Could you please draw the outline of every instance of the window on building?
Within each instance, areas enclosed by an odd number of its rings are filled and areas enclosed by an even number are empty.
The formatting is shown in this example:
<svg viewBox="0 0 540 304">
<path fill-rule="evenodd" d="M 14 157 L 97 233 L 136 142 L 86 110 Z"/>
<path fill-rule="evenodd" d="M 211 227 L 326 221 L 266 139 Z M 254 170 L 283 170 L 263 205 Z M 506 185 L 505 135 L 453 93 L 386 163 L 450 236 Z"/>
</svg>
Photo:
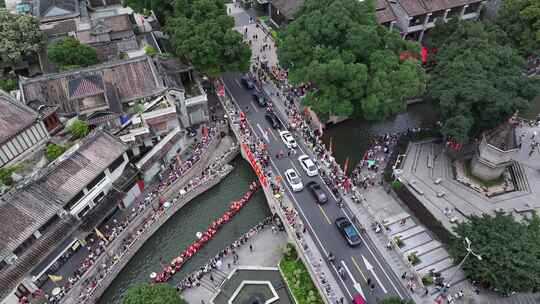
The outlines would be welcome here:
<svg viewBox="0 0 540 304">
<path fill-rule="evenodd" d="M 114 160 L 112 164 L 108 167 L 110 171 L 111 172 L 112 172 L 118 168 L 124 161 L 123 155 L 121 155 L 116 159 Z"/>
<path fill-rule="evenodd" d="M 103 172 L 101 172 L 93 181 L 89 183 L 87 187 L 89 190 L 89 191 L 93 188 L 105 177 L 105 173 Z"/>
<path fill-rule="evenodd" d="M 409 23 L 409 26 L 414 26 L 421 25 L 423 24 L 425 19 L 425 15 L 421 15 L 423 16 L 416 16 L 411 19 Z"/>
<path fill-rule="evenodd" d="M 80 218 L 84 217 L 89 211 L 90 210 L 90 206 L 88 205 L 84 207 L 83 210 L 82 210 L 76 215 Z"/>
<path fill-rule="evenodd" d="M 444 11 L 435 11 L 437 12 L 433 12 L 432 15 L 429 16 L 429 18 L 428 22 L 430 23 L 435 22 L 443 17 L 444 17 Z"/>
<path fill-rule="evenodd" d="M 80 192 L 68 202 L 64 208 L 66 210 L 70 210 L 78 201 L 84 197 L 84 192 L 81 190 Z"/>
<path fill-rule="evenodd" d="M 472 3 L 474 4 L 470 4 L 465 10 L 464 14 L 470 14 L 475 13 L 477 12 L 480 5 L 480 3 Z"/>
</svg>

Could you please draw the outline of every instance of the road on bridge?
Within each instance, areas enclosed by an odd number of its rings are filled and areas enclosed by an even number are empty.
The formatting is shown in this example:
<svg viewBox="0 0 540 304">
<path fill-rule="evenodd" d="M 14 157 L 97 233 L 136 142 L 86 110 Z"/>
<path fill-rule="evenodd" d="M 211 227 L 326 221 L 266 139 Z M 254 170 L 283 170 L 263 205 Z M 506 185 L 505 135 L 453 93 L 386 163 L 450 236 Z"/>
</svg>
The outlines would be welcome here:
<svg viewBox="0 0 540 304">
<path fill-rule="evenodd" d="M 359 293 L 363 294 L 367 301 L 374 304 L 380 299 L 391 296 L 409 299 L 409 294 L 373 243 L 366 233 L 361 233 L 362 245 L 353 248 L 348 245 L 334 224 L 335 219 L 339 217 L 346 217 L 352 222 L 353 214 L 347 205 L 339 207 L 335 198 L 320 176 L 308 177 L 302 169 L 298 160 L 298 156 L 306 154 L 314 159 L 312 154 L 301 140 L 297 138 L 298 148 L 295 156 L 276 159 L 276 155 L 280 150 L 287 153 L 288 149 L 282 141 L 277 130 L 273 130 L 265 118 L 266 109 L 257 105 L 254 101 L 252 96 L 253 92 L 245 89 L 240 82 L 241 75 L 230 73 L 222 77 L 227 91 L 241 110 L 249 109 L 246 116 L 252 132 L 267 143 L 273 169 L 283 177 L 286 170 L 292 168 L 301 176 L 304 186 L 310 181 L 315 181 L 323 187 L 329 199 L 325 205 L 318 205 L 306 188 L 299 192 L 293 192 L 288 183 L 283 179 L 287 193 L 294 203 L 303 221 L 308 224 L 309 233 L 313 236 L 320 251 L 327 256 L 330 251 L 335 256 L 334 265 L 343 265 L 344 273 L 339 276 L 336 266 L 332 267 L 332 274 L 341 285 L 345 295 L 352 296 Z M 368 277 L 375 288 L 372 292 L 367 283 Z M 278 111 L 274 112 L 283 123 L 287 118 L 279 116 Z M 369 223 L 361 223 L 369 227 Z"/>
</svg>

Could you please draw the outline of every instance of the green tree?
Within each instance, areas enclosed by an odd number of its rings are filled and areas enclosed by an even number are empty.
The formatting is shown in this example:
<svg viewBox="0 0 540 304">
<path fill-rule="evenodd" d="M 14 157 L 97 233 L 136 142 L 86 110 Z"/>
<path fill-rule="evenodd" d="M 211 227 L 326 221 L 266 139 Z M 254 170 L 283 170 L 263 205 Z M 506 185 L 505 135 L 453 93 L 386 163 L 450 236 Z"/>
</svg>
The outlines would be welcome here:
<svg viewBox="0 0 540 304">
<path fill-rule="evenodd" d="M 147 44 L 144 46 L 144 50 L 147 55 L 152 56 L 156 54 L 157 52 L 155 48 L 148 44 Z"/>
<path fill-rule="evenodd" d="M 0 169 L 0 184 L 7 185 L 7 186 L 12 184 L 13 182 L 12 178 L 12 174 L 18 171 L 22 168 L 20 165 L 16 165 L 12 166 L 8 166 L 1 168 Z"/>
<path fill-rule="evenodd" d="M 15 78 L 7 78 L 5 79 L 0 79 L 0 89 L 6 92 L 9 92 L 17 89 L 18 87 L 18 80 Z"/>
<path fill-rule="evenodd" d="M 463 269 L 468 278 L 480 282 L 485 286 L 496 288 L 500 293 L 539 291 L 540 281 L 540 236 L 540 218 L 535 214 L 518 222 L 511 214 L 497 213 L 493 216 L 487 215 L 470 217 L 468 221 L 459 223 L 454 230 L 457 236 L 451 243 L 448 251 L 455 262 L 461 261 L 467 253 L 464 240 L 466 236 L 471 241 L 473 250 L 482 257 L 482 261 L 471 256 L 464 262 Z"/>
<path fill-rule="evenodd" d="M 372 1 L 322 0 L 305 1 L 298 12 L 295 20 L 280 33 L 280 43 L 278 47 L 278 57 L 281 65 L 289 70 L 289 79 L 293 84 L 310 83 L 314 86 L 305 100 L 323 120 L 330 115 L 355 116 L 373 120 L 382 119 L 404 110 L 408 98 L 422 94 L 425 87 L 424 73 L 416 59 L 400 60 L 398 55 L 403 51 L 418 52 L 419 45 L 401 39 L 398 33 L 393 33 L 376 23 Z"/>
<path fill-rule="evenodd" d="M 143 283 L 130 287 L 125 294 L 122 299 L 122 304 L 189 304 L 179 296 L 175 288 L 170 285 L 165 283 L 155 284 L 151 284 Z"/>
<path fill-rule="evenodd" d="M 412 300 L 405 300 L 398 297 L 389 297 L 378 300 L 378 304 L 414 304 L 414 301 Z"/>
<path fill-rule="evenodd" d="M 39 30 L 39 21 L 35 18 L 28 15 L 18 14 L 12 14 L 5 10 L 0 8 L 0 62 L 11 64 L 20 62 L 24 56 L 34 55 L 40 52 L 45 45 L 46 37 L 44 33 Z"/>
<path fill-rule="evenodd" d="M 57 158 L 66 151 L 67 148 L 64 146 L 53 143 L 51 143 L 46 146 L 46 149 L 45 153 L 46 157 L 49 162 L 54 160 Z"/>
<path fill-rule="evenodd" d="M 234 19 L 226 14 L 225 4 L 220 0 L 186 0 L 176 2 L 174 14 L 168 19 L 166 27 L 174 53 L 179 57 L 188 58 L 196 69 L 210 76 L 214 76 L 227 71 L 235 71 L 244 72 L 249 69 L 251 54 L 249 46 L 244 42 L 241 34 L 233 30 Z"/>
<path fill-rule="evenodd" d="M 76 39 L 71 37 L 67 37 L 49 44 L 48 49 L 48 55 L 51 60 L 60 66 L 60 68 L 66 70 L 75 67 L 84 67 L 97 64 L 98 61 L 96 49 L 87 45 L 81 43 Z"/>
<path fill-rule="evenodd" d="M 470 138 L 485 130 L 491 129 L 501 123 L 517 111 L 527 109 L 537 93 L 538 79 L 529 79 L 521 74 L 523 62 L 516 50 L 509 46 L 500 44 L 501 33 L 490 26 L 474 21 L 467 21 L 459 24 L 454 30 L 447 33 L 448 38 L 438 42 L 439 51 L 435 57 L 437 64 L 430 78 L 428 86 L 430 95 L 439 107 L 443 122 L 442 133 L 464 143 L 468 142 Z"/>
<path fill-rule="evenodd" d="M 540 55 L 540 1 L 536 0 L 505 0 L 501 2 L 497 12 L 496 23 L 500 25 L 508 34 L 514 46 L 520 50 L 522 54 L 527 55 L 531 54 Z"/>
<path fill-rule="evenodd" d="M 78 119 L 74 120 L 69 127 L 69 131 L 75 136 L 79 138 L 83 137 L 87 135 L 89 131 L 89 126 L 87 122 L 82 121 Z"/>
</svg>

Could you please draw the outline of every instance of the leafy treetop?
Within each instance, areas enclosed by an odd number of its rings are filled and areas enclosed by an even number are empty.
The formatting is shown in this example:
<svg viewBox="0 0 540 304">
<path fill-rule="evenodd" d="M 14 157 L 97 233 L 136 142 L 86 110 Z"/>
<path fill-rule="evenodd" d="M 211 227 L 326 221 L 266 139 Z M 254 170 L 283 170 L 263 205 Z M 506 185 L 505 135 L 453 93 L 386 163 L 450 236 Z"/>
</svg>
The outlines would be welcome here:
<svg viewBox="0 0 540 304">
<path fill-rule="evenodd" d="M 80 66 L 84 67 L 97 64 L 98 61 L 96 49 L 87 45 L 81 43 L 76 39 L 72 37 L 67 37 L 49 44 L 48 49 L 48 55 L 51 60 L 60 66 L 61 70 L 67 67 L 76 67 Z"/>
<path fill-rule="evenodd" d="M 481 217 L 473 216 L 467 221 L 458 224 L 455 228 L 457 236 L 450 244 L 449 253 L 455 261 L 461 261 L 467 253 L 464 238 L 467 237 L 471 242 L 474 252 L 481 255 L 482 261 L 471 256 L 465 261 L 463 268 L 467 276 L 473 280 L 480 282 L 485 286 L 495 288 L 501 293 L 539 291 L 540 281 L 540 236 L 540 218 L 535 214 L 519 222 L 510 214 L 496 213 L 495 216 L 485 215 Z"/>
<path fill-rule="evenodd" d="M 399 53 L 407 50 L 414 54 L 420 50 L 418 45 L 404 40 L 395 32 L 391 32 L 376 23 L 372 1 L 324 0 L 306 1 L 298 12 L 295 20 L 288 25 L 280 34 L 280 43 L 278 47 L 278 56 L 281 66 L 289 70 L 289 79 L 293 84 L 310 83 L 313 87 L 305 100 L 323 119 L 333 114 L 347 116 L 352 114 L 373 120 L 382 119 L 405 109 L 405 99 L 421 94 L 424 88 L 425 78 L 417 59 L 399 60 Z"/>
<path fill-rule="evenodd" d="M 167 19 L 166 30 L 169 36 L 175 55 L 189 59 L 198 71 L 213 76 L 226 71 L 247 71 L 250 63 L 251 51 L 248 45 L 244 42 L 241 34 L 233 30 L 234 19 L 226 14 L 226 8 L 222 0 L 182 0 L 176 2 L 174 14 Z"/>
<path fill-rule="evenodd" d="M 77 120 L 73 121 L 69 127 L 69 131 L 75 136 L 79 138 L 86 136 L 89 132 L 89 126 L 87 122 L 76 119 Z"/>
<path fill-rule="evenodd" d="M 17 14 L 12 14 L 4 9 L 0 9 L 0 62 L 3 62 L 12 64 L 20 62 L 25 56 L 36 54 L 42 50 L 45 44 L 46 38 L 44 33 L 40 31 L 38 19 L 27 15 Z"/>
<path fill-rule="evenodd" d="M 165 283 L 155 284 L 145 284 L 136 285 L 129 288 L 122 299 L 122 304 L 189 304 L 179 296 L 175 288 L 170 285 Z"/>
<path fill-rule="evenodd" d="M 496 23 L 502 27 L 508 34 L 514 46 L 518 48 L 522 54 L 527 55 L 531 54 L 540 55 L 540 1 L 536 0 L 506 0 L 501 2 L 497 12 Z"/>
<path fill-rule="evenodd" d="M 468 142 L 470 138 L 481 132 L 495 127 L 517 111 L 527 109 L 537 93 L 538 79 L 532 79 L 522 76 L 521 72 L 523 64 L 522 59 L 512 47 L 503 44 L 507 39 L 503 32 L 493 25 L 475 21 L 465 21 L 438 26 L 434 29 L 431 43 L 440 49 L 435 57 L 437 64 L 430 78 L 428 89 L 431 96 L 439 107 L 443 122 L 442 133 L 463 143 Z"/>
</svg>

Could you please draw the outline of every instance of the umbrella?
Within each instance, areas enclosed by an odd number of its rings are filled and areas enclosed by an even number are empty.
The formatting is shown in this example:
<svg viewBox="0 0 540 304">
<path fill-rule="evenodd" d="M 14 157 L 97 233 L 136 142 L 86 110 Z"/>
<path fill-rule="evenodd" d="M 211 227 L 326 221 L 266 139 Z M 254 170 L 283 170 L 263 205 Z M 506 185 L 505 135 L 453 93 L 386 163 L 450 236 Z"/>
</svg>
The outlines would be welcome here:
<svg viewBox="0 0 540 304">
<path fill-rule="evenodd" d="M 152 279 L 155 279 L 157 277 L 157 273 L 156 272 L 152 272 L 150 275 L 151 280 Z"/>
<path fill-rule="evenodd" d="M 169 208 L 171 205 L 171 203 L 167 201 L 167 203 L 166 201 L 163 205 L 164 208 Z"/>
<path fill-rule="evenodd" d="M 56 287 L 52 289 L 51 294 L 54 296 L 56 296 L 60 294 L 61 290 L 61 288 L 60 287 Z"/>
<path fill-rule="evenodd" d="M 185 195 L 186 193 L 187 192 L 183 189 L 182 189 L 179 191 L 180 195 Z"/>
</svg>

